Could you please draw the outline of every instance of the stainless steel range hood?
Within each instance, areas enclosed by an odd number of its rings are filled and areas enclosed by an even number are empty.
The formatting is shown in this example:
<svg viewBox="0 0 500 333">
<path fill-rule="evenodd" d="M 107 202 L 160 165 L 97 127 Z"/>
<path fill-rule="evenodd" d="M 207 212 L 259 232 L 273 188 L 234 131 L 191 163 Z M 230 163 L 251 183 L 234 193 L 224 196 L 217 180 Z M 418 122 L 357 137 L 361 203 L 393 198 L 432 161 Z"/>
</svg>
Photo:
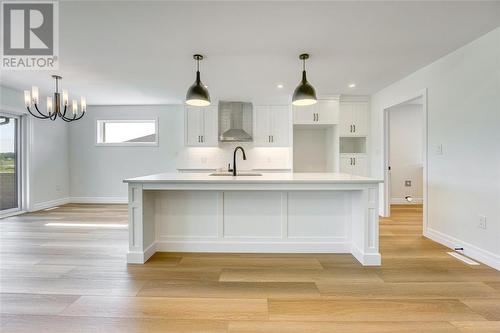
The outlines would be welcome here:
<svg viewBox="0 0 500 333">
<path fill-rule="evenodd" d="M 253 141 L 252 134 L 252 119 L 253 107 L 251 103 L 245 102 L 238 102 L 220 101 L 218 105 L 219 133 L 219 141 L 224 142 L 248 142 Z"/>
</svg>

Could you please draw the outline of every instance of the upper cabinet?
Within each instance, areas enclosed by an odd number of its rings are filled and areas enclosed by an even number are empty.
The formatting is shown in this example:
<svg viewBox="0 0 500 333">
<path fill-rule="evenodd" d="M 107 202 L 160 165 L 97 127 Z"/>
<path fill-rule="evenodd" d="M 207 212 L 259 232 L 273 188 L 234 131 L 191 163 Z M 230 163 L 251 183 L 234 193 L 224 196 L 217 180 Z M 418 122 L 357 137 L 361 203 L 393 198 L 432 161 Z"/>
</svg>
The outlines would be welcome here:
<svg viewBox="0 0 500 333">
<path fill-rule="evenodd" d="M 354 102 L 348 101 L 342 101 L 340 104 L 339 134 L 341 136 L 367 136 L 368 132 L 368 107 L 369 105 L 367 101 Z"/>
<path fill-rule="evenodd" d="M 289 145 L 290 111 L 289 107 L 285 105 L 275 105 L 271 106 L 265 105 L 261 105 L 254 108 L 255 127 L 254 134 L 255 132 L 254 141 L 256 146 L 272 146 L 281 147 Z"/>
<path fill-rule="evenodd" d="M 217 129 L 217 106 L 199 107 L 185 106 L 185 143 L 189 146 L 218 146 Z"/>
<path fill-rule="evenodd" d="M 339 123 L 339 101 L 338 97 L 333 99 L 319 99 L 317 103 L 313 105 L 307 106 L 293 106 L 294 124 L 314 124 L 333 125 Z"/>
</svg>

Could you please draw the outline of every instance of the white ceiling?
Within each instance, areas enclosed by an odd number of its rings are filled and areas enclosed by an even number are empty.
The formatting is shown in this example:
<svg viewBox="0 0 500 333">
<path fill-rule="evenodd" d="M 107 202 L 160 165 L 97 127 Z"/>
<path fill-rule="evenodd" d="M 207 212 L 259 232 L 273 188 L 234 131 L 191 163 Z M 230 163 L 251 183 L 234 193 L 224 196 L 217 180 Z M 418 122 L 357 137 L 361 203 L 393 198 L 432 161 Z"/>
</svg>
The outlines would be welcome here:
<svg viewBox="0 0 500 333">
<path fill-rule="evenodd" d="M 312 55 L 308 64 L 308 78 L 319 94 L 345 93 L 354 94 L 371 94 L 492 30 L 500 25 L 500 2 L 311 2 L 240 2 L 146 2 L 142 1 L 124 2 L 114 1 L 108 2 L 73 1 L 60 3 L 60 74 L 64 76 L 63 86 L 70 89 L 70 93 L 87 95 L 88 104 L 159 104 L 182 103 L 187 89 L 194 79 L 193 53 L 203 53 L 207 58 L 201 63 L 202 81 L 209 86 L 212 99 L 242 100 L 266 102 L 286 102 L 300 78 L 299 54 L 306 51 Z M 33 84 L 39 86 L 44 93 L 50 92 L 53 86 L 49 72 L 39 71 L 34 72 L 3 71 L 1 84 L 25 90 Z M 358 85 L 353 90 L 346 86 L 353 81 Z M 276 87 L 277 83 L 284 84 L 283 90 Z"/>
</svg>

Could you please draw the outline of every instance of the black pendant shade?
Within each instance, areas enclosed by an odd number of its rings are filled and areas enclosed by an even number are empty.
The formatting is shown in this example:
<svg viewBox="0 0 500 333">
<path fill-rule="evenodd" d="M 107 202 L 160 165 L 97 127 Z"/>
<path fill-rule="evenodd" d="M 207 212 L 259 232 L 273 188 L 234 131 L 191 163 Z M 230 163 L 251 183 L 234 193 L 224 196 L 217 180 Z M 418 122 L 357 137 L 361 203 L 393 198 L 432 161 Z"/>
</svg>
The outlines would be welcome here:
<svg viewBox="0 0 500 333">
<path fill-rule="evenodd" d="M 302 80 L 294 91 L 292 99 L 292 104 L 296 106 L 305 106 L 314 104 L 317 102 L 316 93 L 314 88 L 307 80 L 306 75 L 305 64 L 305 60 L 309 58 L 309 54 L 301 54 L 299 57 L 303 62 Z"/>
<path fill-rule="evenodd" d="M 194 106 L 207 106 L 211 104 L 210 97 L 209 93 L 207 89 L 202 83 L 200 77 L 199 65 L 199 61 L 203 59 L 203 55 L 196 54 L 192 57 L 197 61 L 197 66 L 196 79 L 192 86 L 188 90 L 186 96 L 186 104 Z"/>
</svg>

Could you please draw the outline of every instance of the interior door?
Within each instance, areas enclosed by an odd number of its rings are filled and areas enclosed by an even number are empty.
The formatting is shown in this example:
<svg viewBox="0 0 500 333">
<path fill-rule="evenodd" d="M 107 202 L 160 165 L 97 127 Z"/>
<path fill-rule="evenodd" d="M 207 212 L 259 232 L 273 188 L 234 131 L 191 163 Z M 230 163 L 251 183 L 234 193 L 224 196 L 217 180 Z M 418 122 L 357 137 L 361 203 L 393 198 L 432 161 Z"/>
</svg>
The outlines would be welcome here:
<svg viewBox="0 0 500 333">
<path fill-rule="evenodd" d="M 21 189 L 20 146 L 20 140 L 21 136 L 20 131 L 20 118 L 16 116 L 0 113 L 0 214 L 3 214 L 17 211 L 21 209 Z"/>
</svg>

